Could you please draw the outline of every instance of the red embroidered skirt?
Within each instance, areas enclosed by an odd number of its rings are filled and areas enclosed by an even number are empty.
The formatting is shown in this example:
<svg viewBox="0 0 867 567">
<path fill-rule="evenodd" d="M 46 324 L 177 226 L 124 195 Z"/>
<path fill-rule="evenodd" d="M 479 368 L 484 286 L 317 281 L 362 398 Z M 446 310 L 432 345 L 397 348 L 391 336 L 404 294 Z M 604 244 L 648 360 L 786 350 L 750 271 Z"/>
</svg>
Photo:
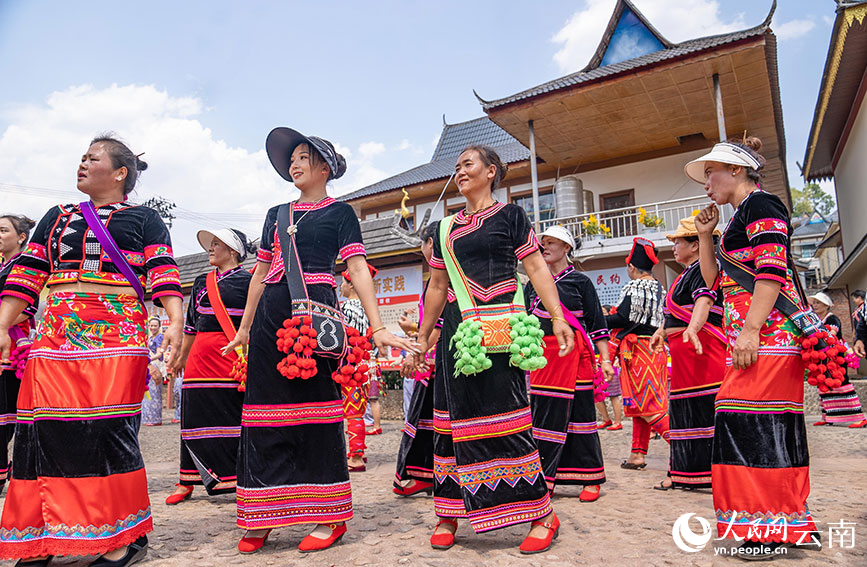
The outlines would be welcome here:
<svg viewBox="0 0 867 567">
<path fill-rule="evenodd" d="M 138 442 L 142 398 L 145 390 L 148 357 L 145 309 L 134 295 L 65 292 L 50 294 L 21 384 L 13 458 L 14 465 L 0 525 L 0 558 L 7 559 L 49 555 L 97 555 L 127 544 L 153 529 L 145 470 Z"/>
<path fill-rule="evenodd" d="M 601 446 L 597 430 L 596 415 L 593 393 L 594 354 L 580 334 L 576 333 L 574 350 L 566 356 L 560 358 L 558 340 L 553 336 L 544 336 L 547 364 L 544 368 L 530 372 L 530 396 L 533 424 L 533 435 L 538 445 L 543 471 L 548 489 L 553 492 L 555 484 L 574 485 L 598 485 L 605 482 L 605 476 Z"/>
<path fill-rule="evenodd" d="M 652 416 L 668 411 L 668 372 L 665 352 L 655 352 L 650 346 L 650 337 L 646 336 L 627 335 L 618 345 L 618 355 L 620 359 L 622 392 L 624 413 L 626 417 Z"/>
<path fill-rule="evenodd" d="M 236 485 L 237 454 L 241 428 L 241 416 L 244 394 L 238 391 L 238 381 L 230 375 L 237 356 L 233 353 L 223 357 L 220 350 L 229 342 L 223 332 L 200 332 L 195 337 L 184 373 L 182 393 L 180 484 L 185 485 L 203 484 L 210 495 L 234 492 Z"/>
<path fill-rule="evenodd" d="M 698 488 L 711 486 L 711 459 L 714 430 L 714 401 L 725 371 L 726 345 L 721 336 L 703 329 L 698 335 L 702 345 L 703 354 L 699 356 L 691 344 L 683 342 L 683 328 L 668 335 L 668 339 L 672 368 L 669 404 L 671 456 L 669 473 L 672 482 L 679 486 Z"/>
<path fill-rule="evenodd" d="M 719 537 L 741 536 L 754 541 L 799 542 L 803 532 L 817 529 L 805 504 L 810 491 L 808 450 L 803 412 L 804 368 L 798 343 L 798 329 L 774 308 L 760 333 L 758 361 L 744 370 L 735 370 L 728 359 L 725 375 L 715 402 L 715 427 L 712 464 L 713 499 L 717 516 Z M 725 329 L 730 351 L 743 326 L 752 296 L 742 288 L 725 287 Z"/>
</svg>

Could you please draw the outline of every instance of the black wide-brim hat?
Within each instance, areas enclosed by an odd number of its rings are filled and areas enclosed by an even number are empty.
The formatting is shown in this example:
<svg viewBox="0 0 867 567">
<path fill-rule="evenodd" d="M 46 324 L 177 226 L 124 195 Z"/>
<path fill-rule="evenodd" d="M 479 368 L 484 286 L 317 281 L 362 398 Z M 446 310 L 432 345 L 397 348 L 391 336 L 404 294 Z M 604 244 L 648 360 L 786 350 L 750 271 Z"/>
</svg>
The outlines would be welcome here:
<svg viewBox="0 0 867 567">
<path fill-rule="evenodd" d="M 290 158 L 295 148 L 300 144 L 305 143 L 318 152 L 329 167 L 330 171 L 329 179 L 335 179 L 341 177 L 346 169 L 345 160 L 336 151 L 332 143 L 316 136 L 306 136 L 295 130 L 285 127 L 277 127 L 270 132 L 266 140 L 266 151 L 272 165 L 281 177 L 288 181 L 293 181 L 289 173 Z"/>
</svg>

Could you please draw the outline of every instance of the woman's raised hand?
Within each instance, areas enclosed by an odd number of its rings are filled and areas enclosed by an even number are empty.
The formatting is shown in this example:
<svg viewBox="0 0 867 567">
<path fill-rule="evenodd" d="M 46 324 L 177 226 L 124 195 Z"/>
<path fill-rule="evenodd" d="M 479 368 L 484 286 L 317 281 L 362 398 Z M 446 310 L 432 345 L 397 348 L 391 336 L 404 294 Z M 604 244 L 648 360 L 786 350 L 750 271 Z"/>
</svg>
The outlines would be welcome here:
<svg viewBox="0 0 867 567">
<path fill-rule="evenodd" d="M 695 221 L 696 229 L 699 235 L 711 235 L 716 227 L 720 219 L 719 211 L 715 203 L 711 203 L 706 207 L 696 216 Z"/>
</svg>

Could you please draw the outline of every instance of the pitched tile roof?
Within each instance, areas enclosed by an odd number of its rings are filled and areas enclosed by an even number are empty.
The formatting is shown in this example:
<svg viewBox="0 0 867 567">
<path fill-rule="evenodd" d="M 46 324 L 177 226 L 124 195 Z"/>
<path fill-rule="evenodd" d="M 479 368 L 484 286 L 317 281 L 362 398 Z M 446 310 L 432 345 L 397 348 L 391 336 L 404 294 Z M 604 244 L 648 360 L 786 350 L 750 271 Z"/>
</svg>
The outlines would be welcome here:
<svg viewBox="0 0 867 567">
<path fill-rule="evenodd" d="M 396 215 L 389 217 L 364 220 L 360 223 L 367 256 L 374 256 L 386 253 L 415 249 L 421 246 L 421 240 L 415 233 L 411 233 L 399 226 L 400 217 Z"/>
<path fill-rule="evenodd" d="M 439 179 L 446 179 L 452 174 L 456 159 L 463 148 L 470 144 L 486 144 L 495 148 L 505 163 L 513 163 L 529 159 L 529 150 L 486 116 L 472 120 L 456 124 L 445 124 L 431 161 L 343 196 L 339 200 L 346 201 Z"/>
<path fill-rule="evenodd" d="M 485 112 L 503 106 L 573 86 L 605 79 L 641 68 L 746 39 L 762 35 L 769 29 L 771 19 L 776 8 L 776 0 L 774 0 L 770 12 L 764 21 L 759 25 L 745 30 L 699 38 L 678 43 L 659 51 L 610 65 L 592 68 L 594 61 L 597 65 L 598 51 L 589 65 L 580 71 L 548 82 L 507 97 L 490 101 L 484 100 L 476 94 Z M 613 17 L 608 27 L 617 23 L 617 19 Z M 606 30 L 603 40 L 610 35 L 610 30 Z"/>
<path fill-rule="evenodd" d="M 187 291 L 194 281 L 199 275 L 207 273 L 213 269 L 208 260 L 208 252 L 200 252 L 192 254 L 176 257 L 176 262 L 179 269 L 182 286 Z M 242 264 L 246 270 L 252 269 L 256 264 L 256 253 L 249 253 L 246 259 Z"/>
</svg>

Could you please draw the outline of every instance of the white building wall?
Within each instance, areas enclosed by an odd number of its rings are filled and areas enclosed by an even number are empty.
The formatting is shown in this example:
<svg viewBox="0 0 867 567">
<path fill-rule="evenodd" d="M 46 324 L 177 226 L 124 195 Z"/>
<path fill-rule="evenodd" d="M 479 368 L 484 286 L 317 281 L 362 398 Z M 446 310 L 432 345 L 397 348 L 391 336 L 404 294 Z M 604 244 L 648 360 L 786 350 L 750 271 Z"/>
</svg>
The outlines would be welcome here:
<svg viewBox="0 0 867 567">
<path fill-rule="evenodd" d="M 584 189 L 593 192 L 594 210 L 599 211 L 599 195 L 633 189 L 637 206 L 650 203 L 705 195 L 703 187 L 687 178 L 683 172 L 683 166 L 689 161 L 704 154 L 708 150 L 701 150 L 581 173 L 577 176 L 584 182 Z M 444 199 L 446 206 L 441 205 L 432 215 L 431 220 L 437 220 L 443 216 L 445 208 L 464 203 L 460 195 Z M 508 178 L 504 183 L 512 194 L 525 192 L 531 189 L 531 183 L 510 184 Z M 416 204 L 417 219 L 421 219 L 425 211 L 434 205 L 433 196 L 431 201 Z M 554 185 L 555 177 L 547 177 L 539 180 L 539 188 L 544 192 Z M 506 187 L 502 187 L 495 192 L 495 198 L 500 201 L 506 201 Z M 380 213 L 380 216 L 390 216 L 393 212 Z M 571 172 L 561 171 L 562 176 Z"/>
<path fill-rule="evenodd" d="M 609 168 L 579 173 L 578 177 L 583 181 L 583 188 L 593 192 L 595 209 L 599 210 L 599 196 L 602 194 L 634 189 L 636 205 L 704 195 L 703 187 L 689 179 L 683 172 L 683 167 L 687 162 L 704 154 L 707 150 L 692 152 L 637 162 Z"/>
<path fill-rule="evenodd" d="M 867 231 L 867 158 L 867 105 L 862 105 L 851 131 L 834 173 L 838 208 L 844 251 L 847 255 L 852 253 Z"/>
</svg>

